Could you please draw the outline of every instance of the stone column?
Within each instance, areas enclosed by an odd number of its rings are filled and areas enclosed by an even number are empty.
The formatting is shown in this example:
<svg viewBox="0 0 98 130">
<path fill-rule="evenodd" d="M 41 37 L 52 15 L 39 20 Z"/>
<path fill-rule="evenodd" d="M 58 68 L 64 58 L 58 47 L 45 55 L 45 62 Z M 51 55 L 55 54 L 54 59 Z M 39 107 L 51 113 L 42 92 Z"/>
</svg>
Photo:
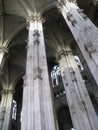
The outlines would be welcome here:
<svg viewBox="0 0 98 130">
<path fill-rule="evenodd" d="M 83 10 L 79 9 L 79 7 L 73 3 L 71 2 L 67 2 L 64 0 L 59 0 L 60 2 L 59 1 L 59 6 L 57 7 L 59 7 L 64 18 L 76 41 L 85 59 L 92 74 L 95 80 L 97 85 L 98 85 L 98 59 L 97 61 L 98 57 L 98 30 L 95 26 L 83 12 Z"/>
<path fill-rule="evenodd" d="M 40 16 L 31 16 L 33 17 L 29 18 L 29 32 L 27 50 L 27 58 L 26 69 L 25 84 L 24 82 L 23 96 L 22 115 L 21 130 L 55 130 L 55 125 L 53 109 L 52 102 L 50 87 L 49 82 L 47 66 L 46 59 L 45 47 L 44 42 L 43 29 L 42 24 L 42 20 Z"/>
<path fill-rule="evenodd" d="M 69 66 L 71 67 L 72 71 L 72 72 L 74 75 L 76 79 L 76 83 L 78 87 L 77 89 L 79 89 L 80 98 L 82 99 L 84 105 L 88 118 L 91 125 L 91 128 L 95 130 L 96 129 L 98 129 L 98 125 L 96 124 L 98 124 L 98 120 L 94 109 L 90 99 L 85 85 L 83 81 L 82 77 L 75 61 L 71 50 L 69 47 L 67 50 L 67 56 L 69 57 L 67 57 L 69 61 Z"/>
<path fill-rule="evenodd" d="M 58 60 L 60 65 L 62 77 L 63 77 L 63 82 L 66 93 L 66 96 L 70 112 L 71 116 L 71 117 L 73 124 L 75 130 L 97 130 L 98 128 L 97 122 L 98 120 L 97 118 L 91 102 L 87 92 L 86 88 L 84 84 L 81 76 L 76 63 L 75 64 L 74 57 L 72 55 L 71 51 L 67 50 L 68 51 L 61 50 L 58 54 Z"/>
<path fill-rule="evenodd" d="M 1 104 L 2 110 L 1 108 L 2 111 L 1 121 L 2 120 L 1 126 L 1 130 L 9 130 L 10 128 L 11 114 L 12 108 L 13 94 L 14 91 L 12 90 L 4 90 L 3 93 L 4 91 L 4 95 L 3 95 Z"/>
</svg>

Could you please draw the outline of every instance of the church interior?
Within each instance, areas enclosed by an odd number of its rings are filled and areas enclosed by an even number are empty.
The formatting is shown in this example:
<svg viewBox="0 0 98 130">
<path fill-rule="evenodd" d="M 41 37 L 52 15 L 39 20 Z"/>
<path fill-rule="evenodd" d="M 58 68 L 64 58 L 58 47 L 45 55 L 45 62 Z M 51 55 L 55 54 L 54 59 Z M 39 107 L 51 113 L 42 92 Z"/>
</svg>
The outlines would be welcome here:
<svg viewBox="0 0 98 130">
<path fill-rule="evenodd" d="M 98 0 L 0 0 L 0 130 L 98 130 Z"/>
</svg>

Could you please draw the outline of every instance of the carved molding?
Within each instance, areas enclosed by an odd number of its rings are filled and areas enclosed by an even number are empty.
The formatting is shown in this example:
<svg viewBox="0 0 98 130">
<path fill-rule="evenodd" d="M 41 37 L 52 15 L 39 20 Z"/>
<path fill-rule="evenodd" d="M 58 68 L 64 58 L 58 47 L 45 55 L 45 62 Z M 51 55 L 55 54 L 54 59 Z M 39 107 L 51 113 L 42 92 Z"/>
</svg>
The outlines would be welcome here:
<svg viewBox="0 0 98 130">
<path fill-rule="evenodd" d="M 31 21 L 37 21 L 42 23 L 46 21 L 45 20 L 40 14 L 35 14 L 37 15 L 33 15 L 27 18 L 27 23 L 29 23 Z"/>
<path fill-rule="evenodd" d="M 91 42 L 89 42 L 84 45 L 85 49 L 89 52 L 91 58 L 91 54 L 97 52 L 96 48 L 94 46 Z"/>
<path fill-rule="evenodd" d="M 72 50 L 66 50 L 66 54 L 69 55 L 67 54 L 73 55 L 73 54 Z"/>
<path fill-rule="evenodd" d="M 77 9 L 78 13 L 81 13 L 79 14 L 83 17 L 82 18 L 86 20 L 88 18 L 86 14 L 84 14 L 84 10 L 79 8 Z"/>
<path fill-rule="evenodd" d="M 59 10 L 60 11 L 62 11 L 63 6 L 66 5 L 66 0 L 60 0 L 59 2 L 58 0 L 57 7 Z"/>
<path fill-rule="evenodd" d="M 34 32 L 33 36 L 35 37 L 39 37 L 40 35 L 38 30 L 34 30 Z"/>
<path fill-rule="evenodd" d="M 70 68 L 69 68 L 72 81 L 75 82 L 73 81 L 77 82 L 76 75 L 75 77 L 75 72 L 71 66 Z"/>
<path fill-rule="evenodd" d="M 34 45 L 39 45 L 40 41 L 39 40 L 40 35 L 38 30 L 34 30 L 34 35 L 33 33 L 34 39 Z"/>
<path fill-rule="evenodd" d="M 68 86 L 68 81 L 66 75 L 66 71 L 64 69 L 63 74 L 63 76 L 62 76 L 64 83 L 65 86 Z"/>
<path fill-rule="evenodd" d="M 71 55 L 73 55 L 72 50 L 62 50 L 58 52 L 57 55 L 57 60 L 60 60 L 62 56 L 64 57 L 70 54 Z"/>
<path fill-rule="evenodd" d="M 77 22 L 74 18 L 72 13 L 68 12 L 67 15 L 66 13 L 68 21 L 70 21 L 72 25 L 72 26 L 76 26 L 75 25 Z"/>
<path fill-rule="evenodd" d="M 67 2 L 71 2 L 75 4 L 76 6 L 77 4 L 77 0 L 58 0 L 57 7 L 61 12 L 64 5 L 65 7 L 66 5 Z"/>
<path fill-rule="evenodd" d="M 36 69 L 35 67 L 33 73 L 34 71 L 34 79 L 33 77 L 34 80 L 38 78 L 42 80 L 42 69 L 40 67 L 36 67 Z"/>
<path fill-rule="evenodd" d="M 64 58 L 66 54 L 67 54 L 65 50 L 60 50 L 57 54 L 57 60 L 59 61 L 63 55 Z"/>
<path fill-rule="evenodd" d="M 42 16 L 38 14 L 39 15 L 35 14 L 37 15 L 32 15 L 26 19 L 26 28 L 29 29 L 30 23 L 31 22 L 32 22 L 36 21 L 40 23 L 44 23 L 45 21 L 45 20 Z"/>
<path fill-rule="evenodd" d="M 9 94 L 14 94 L 15 90 L 13 89 L 9 89 L 7 90 L 2 90 L 1 94 L 3 95 L 4 94 L 5 95 L 11 93 Z"/>
</svg>

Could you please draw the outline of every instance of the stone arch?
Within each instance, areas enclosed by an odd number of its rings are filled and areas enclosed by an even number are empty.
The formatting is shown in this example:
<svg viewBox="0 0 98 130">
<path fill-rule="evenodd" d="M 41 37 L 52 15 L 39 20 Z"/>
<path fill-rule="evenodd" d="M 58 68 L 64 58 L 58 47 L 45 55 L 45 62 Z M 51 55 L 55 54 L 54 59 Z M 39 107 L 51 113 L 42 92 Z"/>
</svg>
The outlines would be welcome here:
<svg viewBox="0 0 98 130">
<path fill-rule="evenodd" d="M 4 42 L 4 46 L 8 47 L 10 42 L 11 42 L 14 37 L 23 29 L 26 27 L 26 23 L 25 23 L 21 25 L 8 37 L 8 39 Z"/>
<path fill-rule="evenodd" d="M 19 2 L 23 7 L 26 12 L 27 12 L 28 16 L 32 15 L 31 14 L 31 11 L 27 4 L 27 2 L 26 4 L 24 0 L 19 0 Z"/>
<path fill-rule="evenodd" d="M 51 10 L 53 8 L 57 7 L 57 2 L 50 2 L 50 3 L 43 7 L 40 13 L 42 14 L 40 15 L 42 15 L 49 10 Z"/>
</svg>

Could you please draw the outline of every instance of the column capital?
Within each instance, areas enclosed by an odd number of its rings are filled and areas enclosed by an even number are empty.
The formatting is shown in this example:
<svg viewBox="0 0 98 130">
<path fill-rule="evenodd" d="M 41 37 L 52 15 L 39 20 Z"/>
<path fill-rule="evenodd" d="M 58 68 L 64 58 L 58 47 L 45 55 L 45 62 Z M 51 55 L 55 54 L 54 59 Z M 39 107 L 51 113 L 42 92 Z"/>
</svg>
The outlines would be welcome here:
<svg viewBox="0 0 98 130">
<path fill-rule="evenodd" d="M 65 7 L 67 2 L 71 2 L 75 4 L 76 5 L 77 5 L 77 1 L 75 0 L 58 0 L 57 6 L 60 11 L 62 11 L 62 8 L 64 5 Z"/>
<path fill-rule="evenodd" d="M 63 57 L 67 54 L 65 50 L 59 50 L 61 51 L 57 52 L 57 59 L 60 60 L 62 56 L 63 56 Z"/>
<path fill-rule="evenodd" d="M 10 93 L 11 94 L 12 94 L 16 91 L 13 89 L 5 89 L 3 90 L 2 90 L 1 94 L 3 95 L 4 94 L 5 95 Z"/>
<path fill-rule="evenodd" d="M 5 53 L 3 54 L 8 53 L 8 48 L 6 47 L 1 45 L 0 48 L 0 53 Z"/>
<path fill-rule="evenodd" d="M 57 60 L 59 61 L 63 55 L 63 57 L 70 55 L 68 54 L 73 55 L 71 48 L 70 50 L 61 50 L 58 52 L 57 53 Z"/>
<path fill-rule="evenodd" d="M 67 4 L 66 3 L 66 0 L 58 0 L 57 7 L 60 11 L 62 11 L 63 5 Z"/>
<path fill-rule="evenodd" d="M 26 20 L 27 22 L 27 29 L 29 29 L 30 22 L 35 22 L 35 21 L 39 23 L 41 23 L 45 22 L 45 20 L 40 14 L 37 14 L 29 16 Z"/>
<path fill-rule="evenodd" d="M 70 55 L 68 54 L 73 55 L 72 50 L 66 50 L 67 55 Z"/>
<path fill-rule="evenodd" d="M 39 14 L 34 14 L 36 15 L 32 15 L 27 18 L 27 23 L 28 23 L 32 21 L 37 21 L 42 23 L 46 20 Z"/>
<path fill-rule="evenodd" d="M 71 53 L 71 51 L 65 50 L 60 50 L 57 54 L 57 59 L 60 60 L 62 56 L 63 57 L 64 57 L 70 53 Z"/>
</svg>

